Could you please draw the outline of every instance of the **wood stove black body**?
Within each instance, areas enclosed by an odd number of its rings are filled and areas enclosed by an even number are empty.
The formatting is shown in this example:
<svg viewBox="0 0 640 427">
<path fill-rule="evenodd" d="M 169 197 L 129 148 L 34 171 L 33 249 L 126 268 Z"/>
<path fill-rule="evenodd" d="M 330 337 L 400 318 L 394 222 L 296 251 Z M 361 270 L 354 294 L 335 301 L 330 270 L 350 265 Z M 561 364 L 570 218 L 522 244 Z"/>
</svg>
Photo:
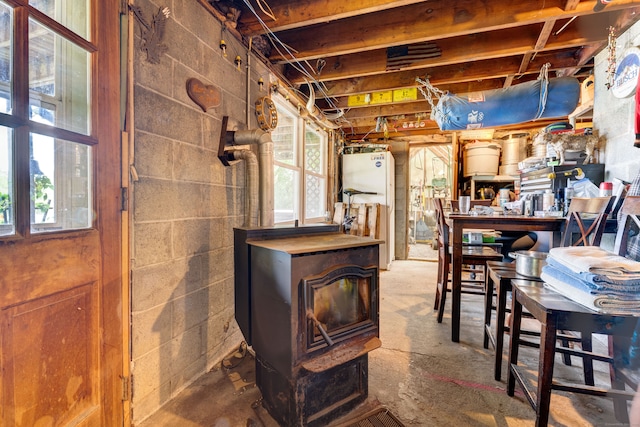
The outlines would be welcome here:
<svg viewBox="0 0 640 427">
<path fill-rule="evenodd" d="M 286 426 L 326 425 L 329 421 L 349 411 L 366 398 L 368 391 L 368 352 L 380 346 L 378 313 L 379 295 L 378 240 L 346 235 L 336 232 L 322 232 L 321 228 L 299 227 L 284 233 L 282 229 L 251 238 L 251 230 L 236 229 L 236 269 L 248 266 L 248 272 L 236 271 L 236 305 L 236 316 L 246 338 L 256 354 L 256 382 L 262 393 L 265 406 L 274 419 Z"/>
</svg>

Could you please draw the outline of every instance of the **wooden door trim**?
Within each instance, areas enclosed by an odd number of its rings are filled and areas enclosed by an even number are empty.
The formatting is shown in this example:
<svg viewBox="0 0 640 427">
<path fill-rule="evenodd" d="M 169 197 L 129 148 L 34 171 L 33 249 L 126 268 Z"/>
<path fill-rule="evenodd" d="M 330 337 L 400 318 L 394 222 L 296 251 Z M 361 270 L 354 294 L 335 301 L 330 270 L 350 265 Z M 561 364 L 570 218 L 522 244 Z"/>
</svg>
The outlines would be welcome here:
<svg viewBox="0 0 640 427">
<path fill-rule="evenodd" d="M 96 206 L 100 213 L 97 224 L 101 234 L 102 273 L 101 304 L 106 308 L 102 314 L 101 324 L 103 333 L 101 344 L 102 361 L 101 372 L 102 389 L 106 394 L 102 396 L 103 414 L 102 425 L 124 426 L 123 401 L 123 383 L 122 379 L 124 372 L 123 356 L 126 348 L 123 343 L 123 331 L 128 323 L 123 306 L 128 308 L 129 302 L 124 300 L 123 289 L 126 278 L 123 274 L 122 265 L 123 244 L 121 207 L 122 203 L 121 183 L 120 102 L 121 98 L 120 81 L 120 2 L 112 1 L 94 1 L 93 6 L 94 38 L 99 49 L 96 55 L 95 87 L 98 104 L 94 111 L 94 120 L 100 141 L 96 148 L 96 175 L 100 181 L 95 183 Z"/>
</svg>

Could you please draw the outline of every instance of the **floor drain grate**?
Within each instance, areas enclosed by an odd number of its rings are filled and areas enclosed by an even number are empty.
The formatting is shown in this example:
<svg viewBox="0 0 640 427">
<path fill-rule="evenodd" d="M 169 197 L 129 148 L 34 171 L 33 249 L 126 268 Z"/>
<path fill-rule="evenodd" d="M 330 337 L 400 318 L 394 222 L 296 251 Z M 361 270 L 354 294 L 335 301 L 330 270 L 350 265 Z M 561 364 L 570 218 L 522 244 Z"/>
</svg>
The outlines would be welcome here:
<svg viewBox="0 0 640 427">
<path fill-rule="evenodd" d="M 346 423 L 345 427 L 405 427 L 388 409 L 383 407 L 374 410 L 356 419 Z"/>
</svg>

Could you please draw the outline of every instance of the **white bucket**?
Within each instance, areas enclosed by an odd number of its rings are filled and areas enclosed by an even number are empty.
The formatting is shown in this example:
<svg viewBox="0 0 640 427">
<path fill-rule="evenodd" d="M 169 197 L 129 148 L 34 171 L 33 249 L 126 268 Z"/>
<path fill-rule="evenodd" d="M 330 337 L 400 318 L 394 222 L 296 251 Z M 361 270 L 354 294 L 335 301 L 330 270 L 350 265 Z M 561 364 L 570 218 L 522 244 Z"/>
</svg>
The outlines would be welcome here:
<svg viewBox="0 0 640 427">
<path fill-rule="evenodd" d="M 500 152 L 500 145 L 496 142 L 475 142 L 464 145 L 463 158 L 463 176 L 486 175 L 496 175 L 498 172 Z"/>
</svg>

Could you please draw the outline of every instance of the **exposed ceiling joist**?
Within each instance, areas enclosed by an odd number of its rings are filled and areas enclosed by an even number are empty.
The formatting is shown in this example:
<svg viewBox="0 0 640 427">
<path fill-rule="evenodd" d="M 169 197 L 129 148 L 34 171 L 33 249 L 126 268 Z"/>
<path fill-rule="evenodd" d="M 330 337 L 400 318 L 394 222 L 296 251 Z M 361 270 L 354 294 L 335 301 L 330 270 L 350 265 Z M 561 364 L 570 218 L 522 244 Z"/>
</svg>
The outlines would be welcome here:
<svg viewBox="0 0 640 427">
<path fill-rule="evenodd" d="M 276 20 L 259 10 L 255 0 L 233 0 L 240 15 L 239 21 L 231 22 L 229 14 L 219 11 L 214 13 L 233 34 L 240 34 L 246 45 L 251 37 L 255 51 L 257 45 L 267 46 L 261 55 L 293 93 L 309 91 L 307 82 L 312 82 L 318 108 L 327 111 L 343 110 L 345 115 L 338 121 L 346 135 L 378 137 L 372 131 L 380 118 L 428 116 L 432 107 L 419 94 L 417 98 L 390 99 L 384 92 L 419 87 L 415 77 L 427 78 L 434 87 L 457 95 L 511 87 L 537 78 L 543 65 L 550 63 L 549 77 L 572 76 L 582 79 L 592 72 L 594 55 L 606 48 L 609 28 L 613 27 L 619 35 L 640 18 L 640 0 L 613 0 L 602 9 L 599 0 L 513 0 L 509 2 L 479 2 L 475 0 L 357 0 L 264 0 Z M 434 134 L 439 132 L 434 122 L 426 121 L 422 128 L 395 130 L 396 134 Z M 361 96 L 376 93 L 375 102 L 350 103 L 349 95 Z M 211 12 L 222 0 L 197 0 Z M 262 35 L 264 31 L 254 10 L 270 29 L 269 39 Z M 293 53 L 295 58 L 284 57 L 281 42 Z M 544 120 L 513 126 L 543 126 Z M 268 50 L 269 44 L 277 44 L 280 48 Z"/>
</svg>

